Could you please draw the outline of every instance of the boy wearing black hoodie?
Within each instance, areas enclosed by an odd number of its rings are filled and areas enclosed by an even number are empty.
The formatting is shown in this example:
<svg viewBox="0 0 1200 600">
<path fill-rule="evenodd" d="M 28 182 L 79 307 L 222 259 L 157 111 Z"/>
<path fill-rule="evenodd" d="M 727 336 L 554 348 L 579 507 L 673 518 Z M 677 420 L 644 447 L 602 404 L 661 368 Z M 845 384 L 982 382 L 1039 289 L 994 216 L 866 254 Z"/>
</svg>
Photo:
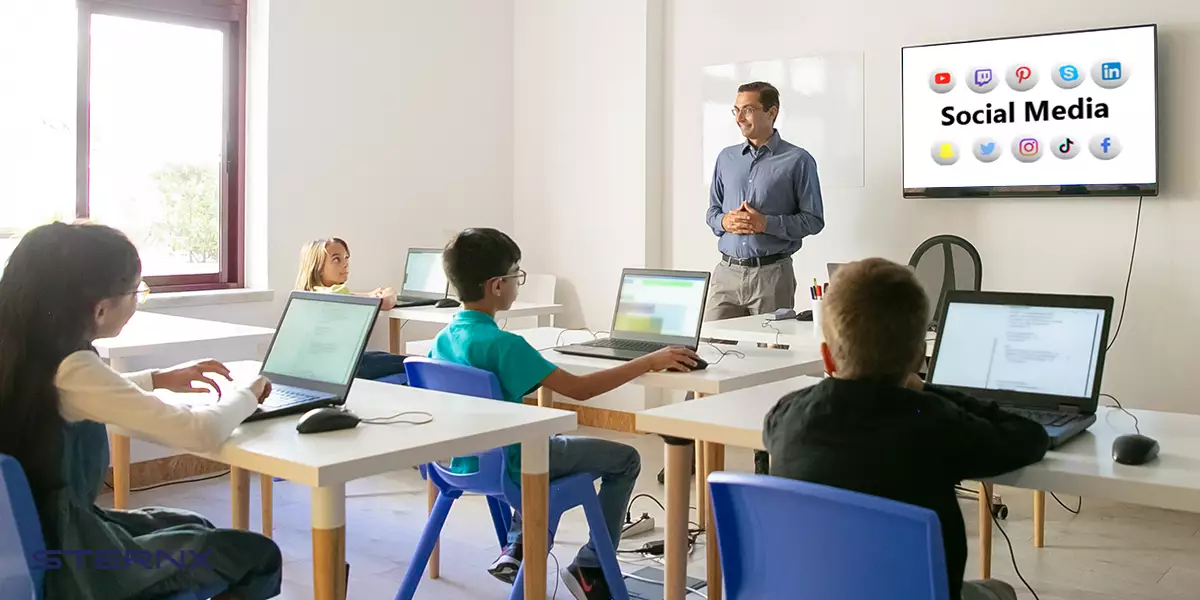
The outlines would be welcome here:
<svg viewBox="0 0 1200 600">
<path fill-rule="evenodd" d="M 925 359 L 925 339 L 930 309 L 929 301 L 911 269 L 882 259 L 869 259 L 841 267 L 825 298 L 821 325 L 825 341 L 820 347 L 829 377 L 818 385 L 784 396 L 765 418 L 764 443 L 770 455 L 770 474 L 866 493 L 932 509 L 941 522 L 951 599 L 958 600 L 1016 600 L 1015 592 L 1008 584 L 995 580 L 963 582 L 967 548 L 964 522 L 954 487 L 963 480 L 976 480 L 1006 473 L 1042 460 L 1050 442 L 1042 425 L 1001 410 L 996 404 L 924 383 L 916 374 Z"/>
</svg>

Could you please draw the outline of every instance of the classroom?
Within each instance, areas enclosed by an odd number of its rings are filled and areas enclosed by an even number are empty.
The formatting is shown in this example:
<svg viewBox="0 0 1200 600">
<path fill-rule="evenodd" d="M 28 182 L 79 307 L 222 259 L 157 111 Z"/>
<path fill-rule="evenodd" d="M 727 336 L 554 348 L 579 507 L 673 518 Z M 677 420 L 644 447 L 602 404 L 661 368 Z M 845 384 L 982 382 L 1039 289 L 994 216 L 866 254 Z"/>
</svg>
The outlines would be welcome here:
<svg viewBox="0 0 1200 600">
<path fill-rule="evenodd" d="M 0 4 L 0 222 L 0 599 L 663 599 L 1194 600 L 1200 583 L 1200 417 L 1188 348 L 1200 331 L 1200 284 L 1187 257 L 1200 255 L 1200 179 L 1195 176 L 1200 4 L 1167 0 L 958 3 L 930 0 L 817 3 L 780 0 L 43 0 Z"/>
</svg>

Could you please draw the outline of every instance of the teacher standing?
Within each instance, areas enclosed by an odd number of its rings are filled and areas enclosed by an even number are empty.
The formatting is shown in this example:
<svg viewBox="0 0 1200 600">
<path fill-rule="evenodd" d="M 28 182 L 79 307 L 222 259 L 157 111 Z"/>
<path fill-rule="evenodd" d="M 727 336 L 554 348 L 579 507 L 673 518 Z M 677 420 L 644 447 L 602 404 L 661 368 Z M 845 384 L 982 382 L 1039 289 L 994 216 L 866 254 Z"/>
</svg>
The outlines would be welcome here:
<svg viewBox="0 0 1200 600">
<path fill-rule="evenodd" d="M 723 256 L 713 273 L 705 316 L 706 321 L 769 313 L 781 308 L 794 308 L 797 285 L 791 256 L 800 249 L 804 238 L 819 233 L 824 227 L 823 204 L 815 159 L 806 150 L 784 140 L 774 126 L 780 107 L 779 91 L 772 85 L 763 81 L 740 85 L 732 112 L 746 142 L 723 149 L 717 159 L 711 186 L 707 223 L 718 238 L 718 247 Z"/>
<path fill-rule="evenodd" d="M 707 321 L 770 313 L 782 308 L 794 308 L 797 285 L 791 257 L 802 247 L 803 238 L 819 233 L 824 227 L 823 205 L 816 163 L 809 152 L 783 139 L 774 127 L 780 108 L 779 91 L 772 85 L 762 81 L 739 86 L 732 113 L 746 142 L 723 149 L 718 156 L 711 185 L 707 223 L 717 237 L 722 260 L 714 269 L 705 316 Z M 766 474 L 770 468 L 767 452 L 755 452 L 755 473 Z"/>
</svg>

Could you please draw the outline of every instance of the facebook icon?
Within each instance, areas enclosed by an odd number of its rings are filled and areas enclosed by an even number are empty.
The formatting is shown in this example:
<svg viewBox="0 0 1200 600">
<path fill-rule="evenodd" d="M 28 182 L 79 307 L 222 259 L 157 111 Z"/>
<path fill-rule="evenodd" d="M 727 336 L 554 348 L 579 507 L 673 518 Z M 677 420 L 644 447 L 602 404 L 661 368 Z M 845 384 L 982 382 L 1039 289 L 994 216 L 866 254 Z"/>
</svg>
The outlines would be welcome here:
<svg viewBox="0 0 1200 600">
<path fill-rule="evenodd" d="M 1104 154 L 1108 153 L 1111 146 L 1111 137 L 1106 137 L 1101 141 L 1100 145 Z"/>
<path fill-rule="evenodd" d="M 1101 79 L 1105 81 L 1113 81 L 1120 80 L 1122 75 L 1122 66 L 1120 62 L 1106 62 L 1101 65 Z"/>
<path fill-rule="evenodd" d="M 1112 160 L 1121 153 L 1122 147 L 1120 140 L 1116 137 L 1106 133 L 1102 133 L 1093 137 L 1089 145 L 1089 149 L 1094 157 L 1101 160 Z"/>
</svg>

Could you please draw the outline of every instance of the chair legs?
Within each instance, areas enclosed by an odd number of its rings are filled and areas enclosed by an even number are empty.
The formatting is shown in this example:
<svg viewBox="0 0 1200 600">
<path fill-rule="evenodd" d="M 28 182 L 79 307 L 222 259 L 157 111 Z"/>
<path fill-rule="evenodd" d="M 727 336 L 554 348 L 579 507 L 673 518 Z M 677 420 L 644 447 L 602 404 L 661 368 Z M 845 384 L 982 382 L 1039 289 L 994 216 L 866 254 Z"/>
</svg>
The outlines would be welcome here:
<svg viewBox="0 0 1200 600">
<path fill-rule="evenodd" d="M 508 544 L 508 534 L 511 527 L 512 517 L 511 510 L 507 504 L 496 498 L 489 496 L 487 502 L 490 511 L 500 547 L 503 549 Z"/>
<path fill-rule="evenodd" d="M 443 493 L 439 493 L 432 512 L 430 514 L 400 588 L 396 596 L 396 600 L 411 600 L 425 571 L 428 562 L 455 499 Z"/>
</svg>

